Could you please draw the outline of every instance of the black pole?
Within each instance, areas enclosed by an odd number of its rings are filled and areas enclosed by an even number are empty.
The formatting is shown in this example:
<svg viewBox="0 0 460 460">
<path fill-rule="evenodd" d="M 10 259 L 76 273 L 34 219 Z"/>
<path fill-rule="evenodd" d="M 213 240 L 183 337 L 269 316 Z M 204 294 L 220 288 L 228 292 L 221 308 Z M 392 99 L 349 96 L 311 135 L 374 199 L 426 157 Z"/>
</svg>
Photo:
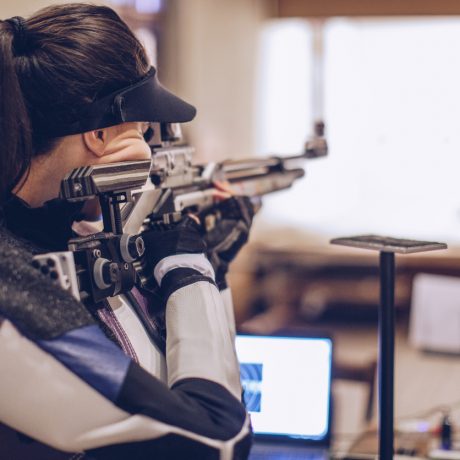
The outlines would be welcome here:
<svg viewBox="0 0 460 460">
<path fill-rule="evenodd" d="M 380 252 L 380 276 L 381 298 L 379 316 L 379 349 L 380 353 L 379 362 L 379 421 L 380 441 L 379 450 L 380 460 L 392 460 L 394 451 L 394 351 L 395 331 L 394 304 L 395 273 L 395 260 L 394 253 L 390 252 Z"/>
</svg>

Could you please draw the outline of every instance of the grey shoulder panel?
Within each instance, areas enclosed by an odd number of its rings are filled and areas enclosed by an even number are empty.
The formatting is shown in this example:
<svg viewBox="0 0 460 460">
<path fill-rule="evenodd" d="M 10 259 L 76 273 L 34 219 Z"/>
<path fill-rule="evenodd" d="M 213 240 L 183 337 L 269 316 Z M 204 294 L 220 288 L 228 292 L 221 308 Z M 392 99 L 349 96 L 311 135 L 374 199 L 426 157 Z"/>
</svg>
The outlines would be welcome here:
<svg viewBox="0 0 460 460">
<path fill-rule="evenodd" d="M 31 265 L 33 252 L 15 238 L 6 230 L 0 227 L 0 315 L 7 318 L 16 325 L 23 334 L 35 340 L 54 338 L 70 330 L 90 324 L 94 322 L 86 308 L 69 294 L 55 285 Z"/>
</svg>

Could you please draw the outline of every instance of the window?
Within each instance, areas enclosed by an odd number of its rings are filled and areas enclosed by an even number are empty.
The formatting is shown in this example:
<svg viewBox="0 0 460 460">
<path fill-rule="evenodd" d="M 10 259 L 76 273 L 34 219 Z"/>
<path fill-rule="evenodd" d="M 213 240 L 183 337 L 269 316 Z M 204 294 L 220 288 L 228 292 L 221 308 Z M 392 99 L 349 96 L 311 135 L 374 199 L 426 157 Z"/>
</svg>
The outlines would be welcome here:
<svg viewBox="0 0 460 460">
<path fill-rule="evenodd" d="M 333 236 L 372 232 L 396 236 L 455 242 L 460 242 L 460 52 L 460 18 L 332 19 L 325 24 L 325 117 L 330 153 L 329 158 L 307 162 L 307 177 L 294 185 L 292 190 L 266 197 L 262 219 L 295 226 Z M 311 50 L 312 32 L 308 21 L 292 20 L 279 20 L 266 25 L 261 37 L 257 115 L 257 151 L 261 154 L 299 152 L 312 129 L 311 110 Z"/>
</svg>

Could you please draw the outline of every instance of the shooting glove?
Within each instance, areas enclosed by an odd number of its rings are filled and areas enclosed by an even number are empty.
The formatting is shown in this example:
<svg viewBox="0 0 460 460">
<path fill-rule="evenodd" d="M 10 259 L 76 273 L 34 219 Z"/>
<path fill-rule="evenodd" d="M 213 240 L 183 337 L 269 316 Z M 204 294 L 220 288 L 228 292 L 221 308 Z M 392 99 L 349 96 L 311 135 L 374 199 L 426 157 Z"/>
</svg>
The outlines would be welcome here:
<svg viewBox="0 0 460 460">
<path fill-rule="evenodd" d="M 200 218 L 206 228 L 211 227 L 206 233 L 204 239 L 207 245 L 207 254 L 216 274 L 216 283 L 220 290 L 227 288 L 226 276 L 230 262 L 234 259 L 242 247 L 247 241 L 255 212 L 254 207 L 250 199 L 245 196 L 235 196 L 218 203 L 204 213 L 200 214 Z M 213 222 L 209 223 L 211 217 Z"/>
<path fill-rule="evenodd" d="M 200 225 L 189 216 L 185 216 L 179 223 L 170 225 L 159 224 L 142 234 L 146 248 L 145 255 L 147 267 L 153 274 L 156 281 L 160 287 L 160 292 L 165 302 L 171 294 L 180 288 L 198 281 L 206 280 L 214 283 L 214 270 L 205 255 L 206 251 L 206 245 L 203 239 L 203 234 Z"/>
</svg>

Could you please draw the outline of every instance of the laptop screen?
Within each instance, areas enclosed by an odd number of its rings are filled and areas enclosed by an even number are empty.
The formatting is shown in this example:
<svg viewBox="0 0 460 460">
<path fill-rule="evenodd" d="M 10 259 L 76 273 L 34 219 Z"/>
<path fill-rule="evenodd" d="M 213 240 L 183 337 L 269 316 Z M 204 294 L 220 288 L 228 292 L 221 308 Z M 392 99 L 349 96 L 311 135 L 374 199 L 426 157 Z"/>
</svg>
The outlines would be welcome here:
<svg viewBox="0 0 460 460">
<path fill-rule="evenodd" d="M 330 338 L 316 338 L 237 335 L 236 348 L 240 366 L 242 384 L 246 406 L 251 415 L 254 433 L 258 435 L 263 435 L 319 441 L 329 438 L 330 422 L 330 403 L 332 352 L 332 342 Z"/>
</svg>

